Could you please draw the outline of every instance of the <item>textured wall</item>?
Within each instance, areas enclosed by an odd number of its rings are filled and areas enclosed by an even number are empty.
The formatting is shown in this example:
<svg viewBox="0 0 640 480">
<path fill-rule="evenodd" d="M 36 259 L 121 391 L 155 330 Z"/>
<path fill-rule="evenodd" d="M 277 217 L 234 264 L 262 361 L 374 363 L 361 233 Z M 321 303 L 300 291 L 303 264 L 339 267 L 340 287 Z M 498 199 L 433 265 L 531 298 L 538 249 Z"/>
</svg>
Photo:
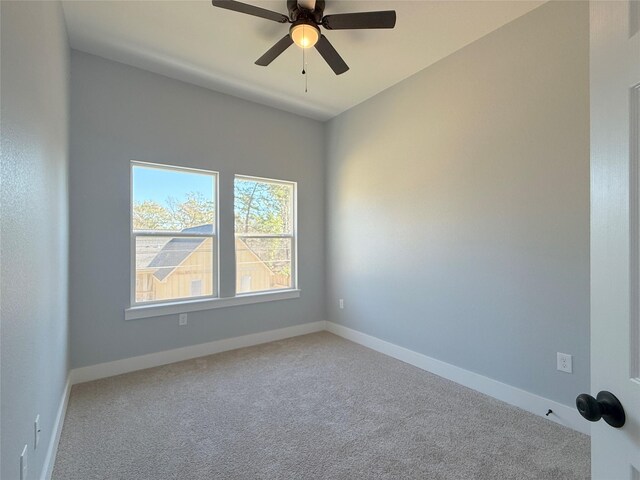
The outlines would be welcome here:
<svg viewBox="0 0 640 480">
<path fill-rule="evenodd" d="M 550 2 L 332 120 L 327 129 L 328 303 L 331 320 L 444 361 L 567 404 L 589 387 L 589 177 L 588 8 L 587 2 Z M 574 374 L 555 371 L 557 351 L 574 354 Z M 345 298 L 345 310 L 338 310 L 338 298 Z"/>
<path fill-rule="evenodd" d="M 68 232 L 67 209 L 68 107 L 68 44 L 60 5 L 56 2 L 20 2 L 2 1 L 0 5 L 1 19 L 1 144 L 2 154 L 0 204 L 1 219 L 0 260 L 1 283 L 0 338 L 1 375 L 0 422 L 1 440 L 0 479 L 19 479 L 19 456 L 24 445 L 28 443 L 28 478 L 38 478 L 48 449 L 54 420 L 63 394 L 68 368 L 67 274 Z M 33 420 L 40 413 L 42 433 L 38 450 L 33 450 Z"/>
<path fill-rule="evenodd" d="M 70 245 L 70 302 L 72 365 L 78 367 L 195 344 L 325 319 L 324 286 L 324 146 L 323 125 L 318 122 L 218 93 L 94 56 L 73 51 L 71 65 Z M 129 305 L 130 247 L 129 215 L 130 210 L 129 175 L 130 159 L 208 169 L 220 172 L 221 195 L 231 195 L 233 173 L 298 181 L 299 279 L 302 298 L 189 313 L 189 325 L 178 327 L 177 315 L 124 321 L 124 309 Z M 221 214 L 222 234 L 221 242 L 233 242 L 233 216 Z M 221 258 L 222 275 L 233 271 L 233 258 Z"/>
</svg>

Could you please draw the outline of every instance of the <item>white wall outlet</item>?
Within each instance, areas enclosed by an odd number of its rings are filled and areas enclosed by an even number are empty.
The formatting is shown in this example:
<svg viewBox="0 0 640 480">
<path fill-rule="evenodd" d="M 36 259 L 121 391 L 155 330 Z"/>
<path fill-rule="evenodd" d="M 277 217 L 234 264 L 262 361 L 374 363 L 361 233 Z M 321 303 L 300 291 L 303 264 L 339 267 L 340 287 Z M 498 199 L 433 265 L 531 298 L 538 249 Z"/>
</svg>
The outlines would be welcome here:
<svg viewBox="0 0 640 480">
<path fill-rule="evenodd" d="M 557 352 L 557 370 L 562 371 L 568 373 L 572 373 L 572 355 L 567 354 L 563 353 Z"/>
<path fill-rule="evenodd" d="M 183 314 L 179 314 L 179 325 L 182 326 L 187 325 L 187 320 L 188 316 L 187 313 L 181 313 Z"/>
<path fill-rule="evenodd" d="M 25 444 L 25 445 L 22 452 L 20 456 L 20 480 L 27 480 L 27 463 L 28 445 Z"/>
<path fill-rule="evenodd" d="M 38 414 L 35 419 L 34 424 L 34 451 L 38 447 L 40 439 L 41 428 L 40 427 L 40 418 L 39 414 Z"/>
<path fill-rule="evenodd" d="M 344 309 L 344 301 L 343 299 L 339 299 L 339 309 Z"/>
</svg>

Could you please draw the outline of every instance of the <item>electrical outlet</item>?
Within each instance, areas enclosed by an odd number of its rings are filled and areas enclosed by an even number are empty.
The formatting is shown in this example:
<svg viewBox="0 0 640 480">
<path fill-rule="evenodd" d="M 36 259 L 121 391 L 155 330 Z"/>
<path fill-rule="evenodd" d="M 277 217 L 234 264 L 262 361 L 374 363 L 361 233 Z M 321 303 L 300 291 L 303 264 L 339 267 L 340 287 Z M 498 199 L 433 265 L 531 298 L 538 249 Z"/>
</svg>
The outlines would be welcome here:
<svg viewBox="0 0 640 480">
<path fill-rule="evenodd" d="M 339 307 L 340 309 L 344 309 L 344 301 L 343 299 L 339 299 Z"/>
<path fill-rule="evenodd" d="M 40 427 L 40 418 L 39 414 L 38 414 L 35 419 L 34 424 L 34 451 L 38 447 L 40 439 L 41 428 Z"/>
<path fill-rule="evenodd" d="M 20 480 L 27 480 L 27 463 L 28 445 L 25 444 L 22 452 L 20 456 Z"/>
<path fill-rule="evenodd" d="M 179 325 L 182 326 L 187 325 L 187 320 L 188 316 L 187 313 L 181 313 L 183 314 L 179 314 Z"/>
<path fill-rule="evenodd" d="M 572 355 L 567 354 L 563 353 L 557 352 L 557 370 L 562 371 L 568 373 L 572 373 Z"/>
</svg>

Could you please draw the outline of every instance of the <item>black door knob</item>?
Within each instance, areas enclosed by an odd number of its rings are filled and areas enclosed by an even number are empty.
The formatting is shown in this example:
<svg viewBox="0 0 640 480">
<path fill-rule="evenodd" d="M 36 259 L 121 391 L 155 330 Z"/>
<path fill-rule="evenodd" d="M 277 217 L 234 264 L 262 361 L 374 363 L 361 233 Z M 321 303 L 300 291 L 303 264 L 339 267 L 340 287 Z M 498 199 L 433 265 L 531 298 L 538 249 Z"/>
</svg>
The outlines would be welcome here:
<svg viewBox="0 0 640 480">
<path fill-rule="evenodd" d="M 612 393 L 605 391 L 600 391 L 595 398 L 588 394 L 580 394 L 576 399 L 576 406 L 580 414 L 586 419 L 593 422 L 603 419 L 610 425 L 616 428 L 621 428 L 625 423 L 626 418 L 624 410 L 620 402 Z"/>
</svg>

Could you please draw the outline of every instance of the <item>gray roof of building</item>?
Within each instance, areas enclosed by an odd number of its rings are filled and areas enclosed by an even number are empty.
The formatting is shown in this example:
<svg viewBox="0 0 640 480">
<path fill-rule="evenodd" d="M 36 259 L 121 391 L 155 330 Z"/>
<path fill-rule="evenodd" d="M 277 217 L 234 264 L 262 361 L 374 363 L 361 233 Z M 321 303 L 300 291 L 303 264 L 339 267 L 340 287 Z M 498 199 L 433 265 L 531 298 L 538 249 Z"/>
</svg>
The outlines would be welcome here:
<svg viewBox="0 0 640 480">
<path fill-rule="evenodd" d="M 167 242 L 148 265 L 149 268 L 158 268 L 153 274 L 159 281 L 164 280 L 176 268 L 196 249 L 205 241 L 205 238 L 190 238 L 176 237 Z M 212 224 L 198 226 L 184 229 L 180 232 L 187 233 L 212 233 Z"/>
</svg>

